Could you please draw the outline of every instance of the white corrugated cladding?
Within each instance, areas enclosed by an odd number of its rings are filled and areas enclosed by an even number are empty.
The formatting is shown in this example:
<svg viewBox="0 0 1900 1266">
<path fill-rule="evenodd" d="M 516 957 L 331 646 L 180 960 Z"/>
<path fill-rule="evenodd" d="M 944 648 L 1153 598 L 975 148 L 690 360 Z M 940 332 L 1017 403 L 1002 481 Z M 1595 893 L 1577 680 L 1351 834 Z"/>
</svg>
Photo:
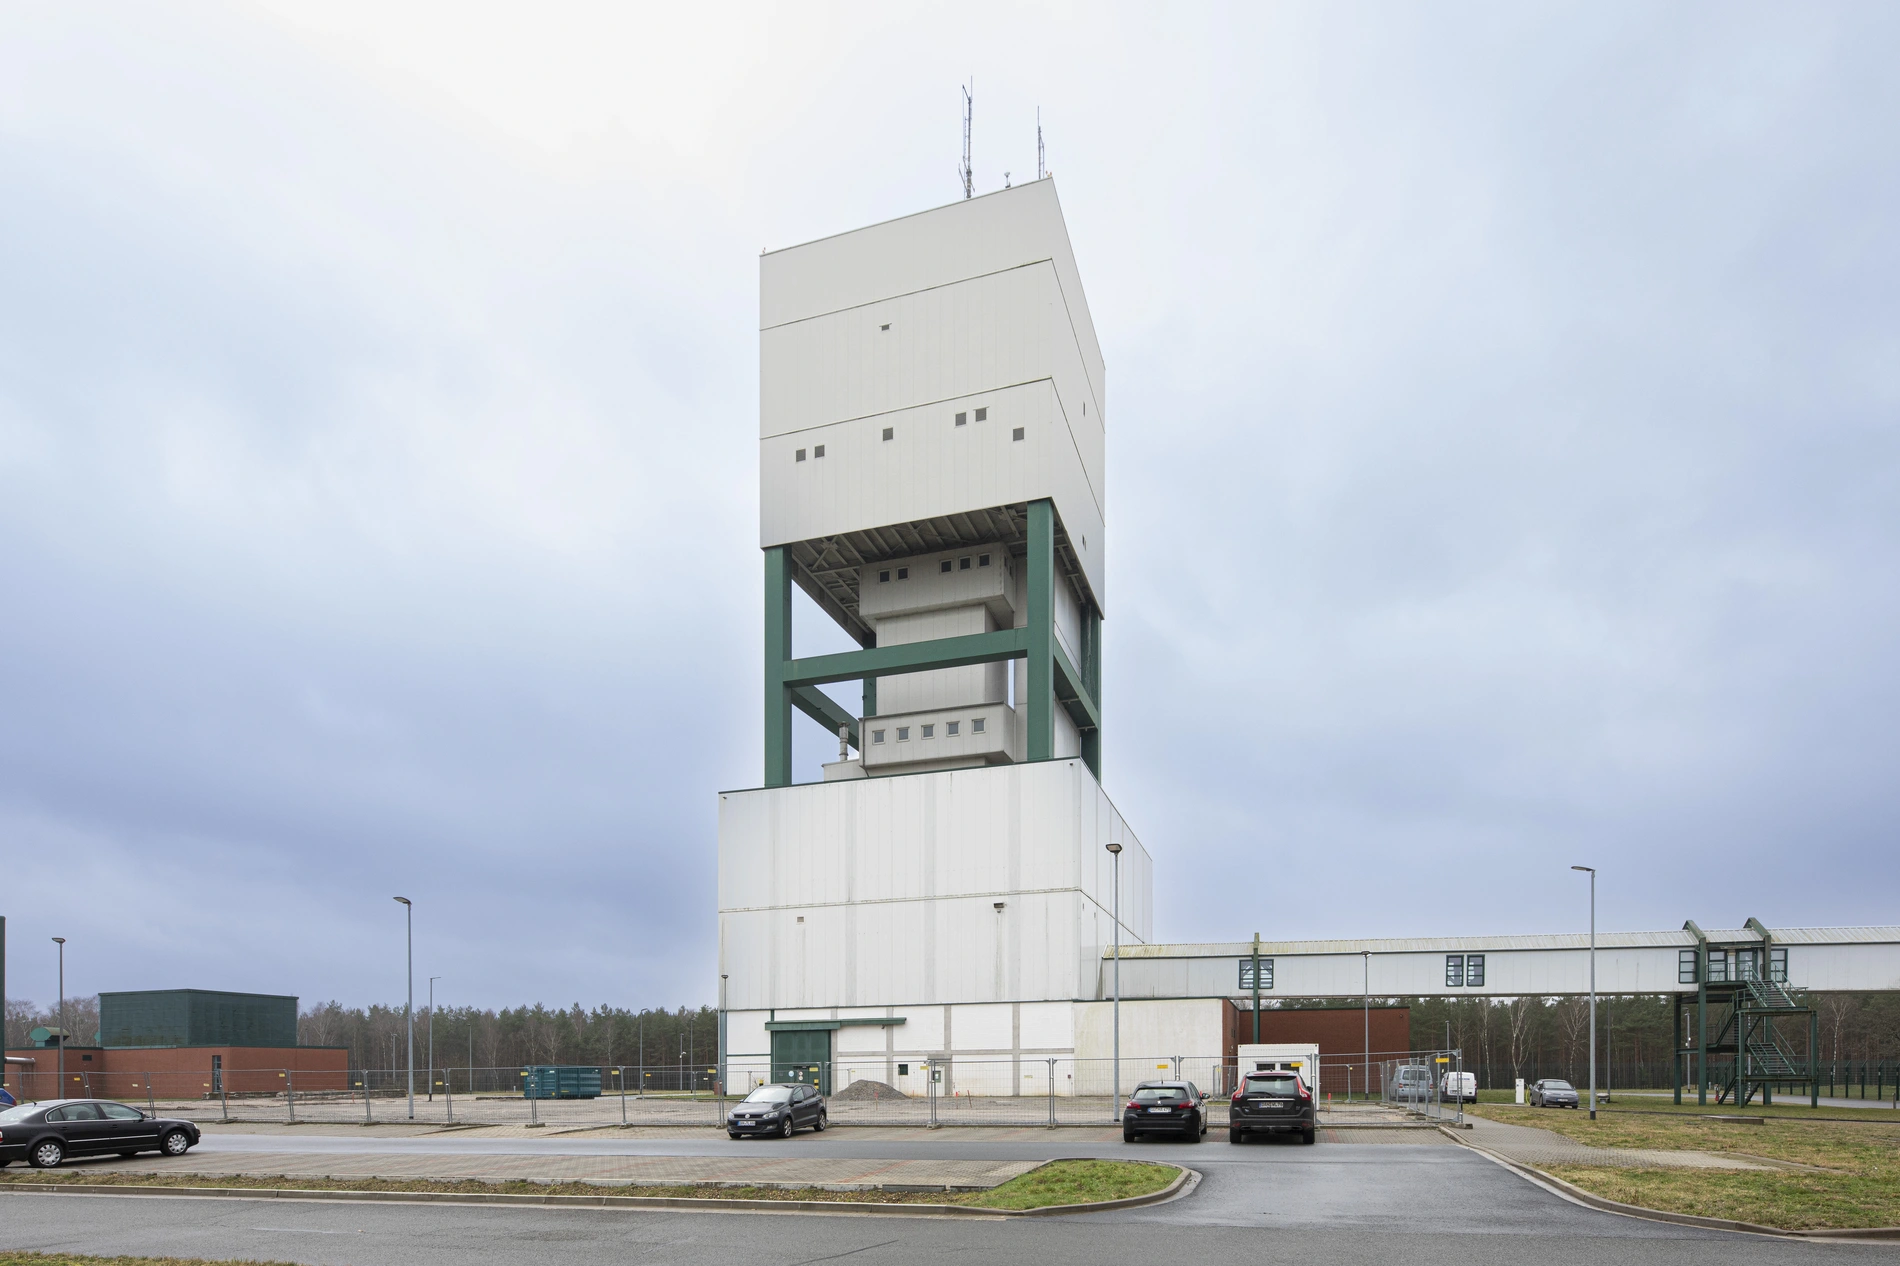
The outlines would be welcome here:
<svg viewBox="0 0 1900 1266">
<path fill-rule="evenodd" d="M 1103 367 L 1052 181 L 1045 180 L 766 255 L 761 262 L 761 546 L 770 546 L 1049 497 L 1068 531 L 1097 602 L 1104 607 Z"/>
<path fill-rule="evenodd" d="M 1578 994 L 1590 989 L 1589 937 L 1585 934 L 1261 943 L 1260 957 L 1272 960 L 1272 988 L 1264 996 L 1322 997 L 1463 995 L 1498 996 Z M 1770 929 L 1770 944 L 1787 949 L 1788 985 L 1805 991 L 1900 989 L 1900 928 Z M 1239 964 L 1253 953 L 1251 942 L 1182 945 L 1145 945 L 1123 950 L 1121 984 L 1123 998 L 1241 997 Z M 1695 986 L 1679 980 L 1679 953 L 1698 943 L 1689 931 L 1605 933 L 1597 937 L 1596 982 L 1598 993 L 1693 993 Z M 1483 985 L 1447 985 L 1448 957 L 1474 954 L 1484 955 Z M 1758 933 L 1745 929 L 1709 930 L 1712 944 L 1762 944 Z M 1105 959 L 1098 974 L 1106 998 L 1109 964 Z"/>
<path fill-rule="evenodd" d="M 1151 866 L 1147 855 L 1081 761 L 1060 761 L 721 793 L 719 893 L 727 1006 L 733 1010 L 1061 1000 L 1095 997 L 1099 948 L 1112 942 L 1110 838 L 1121 840 L 1123 941 L 1144 942 L 1152 930 Z"/>
</svg>

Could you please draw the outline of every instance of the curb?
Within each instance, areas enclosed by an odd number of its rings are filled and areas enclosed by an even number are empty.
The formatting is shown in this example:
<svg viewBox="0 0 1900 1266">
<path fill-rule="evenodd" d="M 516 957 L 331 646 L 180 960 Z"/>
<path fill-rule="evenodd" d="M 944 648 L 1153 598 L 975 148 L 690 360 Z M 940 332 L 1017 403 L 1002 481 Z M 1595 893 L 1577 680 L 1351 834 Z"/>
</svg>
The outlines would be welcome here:
<svg viewBox="0 0 1900 1266">
<path fill-rule="evenodd" d="M 1802 1240 L 1866 1240 L 1878 1242 L 1900 1242 L 1900 1227 L 1823 1229 L 1805 1230 L 1780 1228 L 1742 1221 L 1671 1212 L 1616 1201 L 1598 1196 L 1537 1168 L 1513 1160 L 1456 1134 L 1447 1132 L 1448 1137 L 1539 1186 L 1575 1203 L 1604 1212 L 1646 1220 L 1783 1239 Z"/>
<path fill-rule="evenodd" d="M 1026 1210 L 979 1208 L 972 1206 L 727 1198 L 699 1198 L 646 1196 L 322 1190 L 318 1189 L 206 1187 L 180 1188 L 125 1184 L 3 1182 L 0 1191 L 47 1194 L 361 1202 L 599 1208 L 629 1210 L 764 1212 L 864 1216 L 918 1216 L 989 1219 L 1052 1216 L 1115 1210 L 1163 1202 L 1190 1193 L 1201 1177 L 1198 1172 L 1177 1165 L 1177 1177 L 1165 1188 L 1143 1195 L 1103 1202 L 1050 1206 Z"/>
</svg>

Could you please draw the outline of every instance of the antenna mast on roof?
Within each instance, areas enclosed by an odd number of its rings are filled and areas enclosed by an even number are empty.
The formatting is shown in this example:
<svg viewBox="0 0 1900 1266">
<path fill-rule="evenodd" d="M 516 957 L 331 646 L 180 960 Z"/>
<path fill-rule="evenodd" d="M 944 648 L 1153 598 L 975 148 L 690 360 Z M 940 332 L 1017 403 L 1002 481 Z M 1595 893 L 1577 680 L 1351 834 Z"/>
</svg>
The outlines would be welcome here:
<svg viewBox="0 0 1900 1266">
<path fill-rule="evenodd" d="M 971 131 L 973 104 L 973 77 L 970 85 L 961 89 L 965 99 L 965 105 L 963 113 L 963 143 L 962 162 L 959 170 L 965 199 L 971 198 L 973 194 L 973 174 L 971 160 Z"/>
<path fill-rule="evenodd" d="M 1040 119 L 1040 108 L 1037 107 L 1037 156 L 1038 162 L 1037 179 L 1041 180 L 1047 176 L 1044 154 L 1044 147 L 1043 134 Z"/>
</svg>

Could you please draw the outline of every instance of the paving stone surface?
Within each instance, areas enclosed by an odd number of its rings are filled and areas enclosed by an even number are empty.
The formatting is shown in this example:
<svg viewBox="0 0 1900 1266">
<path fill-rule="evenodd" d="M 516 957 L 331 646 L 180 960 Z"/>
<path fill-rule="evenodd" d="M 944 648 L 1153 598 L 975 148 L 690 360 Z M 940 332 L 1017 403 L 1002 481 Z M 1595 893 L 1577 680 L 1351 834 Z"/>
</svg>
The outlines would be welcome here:
<svg viewBox="0 0 1900 1266">
<path fill-rule="evenodd" d="M 88 1163 L 84 1171 L 107 1182 L 114 1173 L 141 1172 L 189 1173 L 209 1176 L 361 1178 L 560 1182 L 573 1181 L 618 1185 L 736 1185 L 815 1186 L 843 1190 L 887 1189 L 986 1190 L 1040 1165 L 1036 1160 L 874 1159 L 795 1157 L 672 1157 L 547 1155 L 318 1153 L 288 1151 L 192 1154 L 188 1169 L 156 1156 Z"/>
</svg>

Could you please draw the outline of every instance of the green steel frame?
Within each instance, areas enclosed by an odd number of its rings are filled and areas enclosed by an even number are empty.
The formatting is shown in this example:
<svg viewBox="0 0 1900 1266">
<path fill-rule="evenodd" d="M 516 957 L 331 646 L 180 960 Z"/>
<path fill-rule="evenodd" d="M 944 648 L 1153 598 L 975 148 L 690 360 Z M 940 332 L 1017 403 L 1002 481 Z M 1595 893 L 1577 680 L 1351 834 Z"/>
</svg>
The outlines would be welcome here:
<svg viewBox="0 0 1900 1266">
<path fill-rule="evenodd" d="M 864 683 L 865 715 L 877 715 L 877 678 L 1021 658 L 1028 661 L 1025 759 L 1036 761 L 1054 759 L 1054 705 L 1063 707 L 1082 735 L 1083 759 L 1099 781 L 1101 774 L 1101 616 L 1085 601 L 1080 666 L 1073 662 L 1055 635 L 1055 511 L 1047 499 L 1027 503 L 1026 626 L 990 632 L 798 659 L 792 656 L 792 612 L 793 566 L 789 547 L 765 548 L 764 687 L 764 786 L 786 786 L 792 783 L 792 713 L 800 710 L 835 734 L 840 726 L 848 727 L 848 742 L 860 747 L 857 719 L 819 689 L 824 684 L 854 680 Z"/>
<path fill-rule="evenodd" d="M 1748 1105 L 1759 1091 L 1764 1105 L 1772 1104 L 1775 1087 L 1806 1087 L 1811 1106 L 1819 1108 L 1819 1012 L 1794 998 L 1770 970 L 1773 936 L 1753 917 L 1746 922 L 1762 939 L 1750 945 L 1714 945 L 1693 920 L 1684 924 L 1695 939 L 1696 995 L 1676 994 L 1674 1007 L 1675 1103 L 1682 1104 L 1685 1064 L 1693 1058 L 1698 1105 L 1706 1105 L 1713 1086 L 1718 1104 Z M 1736 969 L 1719 981 L 1710 981 L 1710 956 L 1736 948 L 1757 951 L 1758 963 L 1744 974 L 1739 955 Z M 1798 1056 L 1785 1045 L 1775 1028 L 1776 1020 L 1807 1017 L 1806 1057 Z M 1696 1018 L 1696 1038 L 1692 1046 L 1685 1038 L 1685 1013 L 1693 1006 Z M 1710 1038 L 1710 1007 L 1722 1008 L 1714 1040 Z M 1710 1072 L 1711 1055 L 1727 1062 L 1726 1075 Z"/>
</svg>

